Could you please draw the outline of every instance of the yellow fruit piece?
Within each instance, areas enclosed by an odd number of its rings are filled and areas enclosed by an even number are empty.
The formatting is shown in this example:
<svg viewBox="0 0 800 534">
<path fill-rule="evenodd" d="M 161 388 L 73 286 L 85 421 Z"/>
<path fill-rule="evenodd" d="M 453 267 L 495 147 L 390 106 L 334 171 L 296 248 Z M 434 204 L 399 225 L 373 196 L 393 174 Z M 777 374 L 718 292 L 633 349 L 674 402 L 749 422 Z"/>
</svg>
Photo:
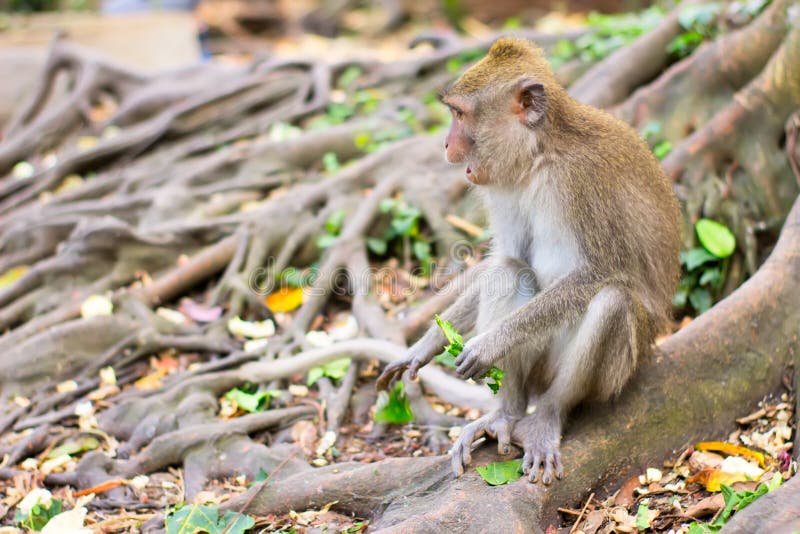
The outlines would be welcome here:
<svg viewBox="0 0 800 534">
<path fill-rule="evenodd" d="M 282 288 L 268 296 L 265 301 L 268 308 L 274 313 L 281 312 L 288 312 L 297 309 L 303 302 L 303 288 L 282 287 Z"/>
</svg>

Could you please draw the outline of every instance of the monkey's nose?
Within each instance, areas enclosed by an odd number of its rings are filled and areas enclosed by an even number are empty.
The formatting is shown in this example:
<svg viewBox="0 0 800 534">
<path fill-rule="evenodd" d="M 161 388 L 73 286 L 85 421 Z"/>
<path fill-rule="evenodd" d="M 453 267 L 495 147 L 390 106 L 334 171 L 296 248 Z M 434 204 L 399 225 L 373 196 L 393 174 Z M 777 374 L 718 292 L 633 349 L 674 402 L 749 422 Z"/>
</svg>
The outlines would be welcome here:
<svg viewBox="0 0 800 534">
<path fill-rule="evenodd" d="M 446 141 L 444 145 L 445 149 L 447 149 L 449 145 L 448 144 Z"/>
</svg>

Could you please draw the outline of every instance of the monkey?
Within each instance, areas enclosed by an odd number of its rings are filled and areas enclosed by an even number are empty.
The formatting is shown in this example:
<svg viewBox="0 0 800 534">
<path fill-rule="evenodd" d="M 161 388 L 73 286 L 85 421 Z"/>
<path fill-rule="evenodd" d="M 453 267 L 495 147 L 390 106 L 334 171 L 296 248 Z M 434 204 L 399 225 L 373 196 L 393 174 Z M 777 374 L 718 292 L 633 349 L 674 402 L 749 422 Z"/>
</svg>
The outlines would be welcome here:
<svg viewBox="0 0 800 534">
<path fill-rule="evenodd" d="M 648 146 L 630 126 L 606 112 L 574 101 L 556 80 L 540 47 L 519 38 L 502 38 L 493 43 L 486 55 L 443 91 L 441 101 L 451 110 L 452 122 L 444 144 L 447 162 L 466 165 L 466 178 L 484 200 L 492 236 L 491 254 L 469 285 L 442 316 L 461 332 L 475 332 L 455 361 L 459 375 L 477 380 L 494 365 L 505 371 L 498 410 L 466 425 L 450 451 L 453 472 L 459 477 L 471 461 L 472 441 L 485 434 L 496 439 L 499 453 L 507 454 L 512 441 L 523 449 L 523 472 L 531 482 L 549 483 L 564 476 L 560 448 L 562 430 L 569 412 L 580 403 L 604 402 L 620 393 L 640 361 L 652 353 L 655 338 L 670 322 L 672 297 L 679 277 L 680 211 L 672 187 Z M 435 324 L 400 359 L 387 366 L 376 384 L 382 390 L 408 370 L 411 378 L 440 351 L 446 340 Z"/>
</svg>

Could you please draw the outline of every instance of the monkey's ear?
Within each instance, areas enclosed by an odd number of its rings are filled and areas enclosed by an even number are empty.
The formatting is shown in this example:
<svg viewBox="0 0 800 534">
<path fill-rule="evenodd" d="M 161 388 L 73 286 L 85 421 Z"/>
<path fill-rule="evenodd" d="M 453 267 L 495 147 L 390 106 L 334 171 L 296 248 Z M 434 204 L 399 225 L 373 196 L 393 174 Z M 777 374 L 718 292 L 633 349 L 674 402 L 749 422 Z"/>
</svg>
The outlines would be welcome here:
<svg viewBox="0 0 800 534">
<path fill-rule="evenodd" d="M 523 79 L 518 84 L 514 94 L 515 104 L 515 110 L 521 121 L 529 127 L 533 127 L 541 123 L 545 116 L 547 105 L 547 96 L 543 84 L 530 79 Z"/>
</svg>

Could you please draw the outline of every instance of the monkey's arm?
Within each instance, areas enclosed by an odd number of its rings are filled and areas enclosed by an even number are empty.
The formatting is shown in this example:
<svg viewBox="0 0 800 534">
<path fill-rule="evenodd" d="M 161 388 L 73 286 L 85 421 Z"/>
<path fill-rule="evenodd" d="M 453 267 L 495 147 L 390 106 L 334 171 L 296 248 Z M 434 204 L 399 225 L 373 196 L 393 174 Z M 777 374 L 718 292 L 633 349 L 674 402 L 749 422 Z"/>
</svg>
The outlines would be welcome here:
<svg viewBox="0 0 800 534">
<path fill-rule="evenodd" d="M 400 377 L 406 369 L 410 369 L 410 378 L 415 379 L 419 369 L 431 361 L 433 357 L 441 352 L 447 341 L 441 329 L 434 323 L 418 341 L 411 347 L 405 357 L 388 365 L 378 379 L 376 386 L 378 390 L 386 390 L 392 382 Z M 459 332 L 468 332 L 474 328 L 477 320 L 480 289 L 478 277 L 484 269 L 480 268 L 467 281 L 467 288 L 450 307 L 441 314 L 442 319 L 449 321 Z"/>
<path fill-rule="evenodd" d="M 515 311 L 493 328 L 467 342 L 460 356 L 456 359 L 457 371 L 466 378 L 478 379 L 486 373 L 494 364 L 514 347 L 524 343 L 526 347 L 531 347 L 531 353 L 540 353 L 561 325 L 576 321 L 586 310 L 590 301 L 604 285 L 610 283 L 588 269 L 579 269 L 565 276 L 551 286 L 541 291 L 526 304 Z"/>
</svg>

